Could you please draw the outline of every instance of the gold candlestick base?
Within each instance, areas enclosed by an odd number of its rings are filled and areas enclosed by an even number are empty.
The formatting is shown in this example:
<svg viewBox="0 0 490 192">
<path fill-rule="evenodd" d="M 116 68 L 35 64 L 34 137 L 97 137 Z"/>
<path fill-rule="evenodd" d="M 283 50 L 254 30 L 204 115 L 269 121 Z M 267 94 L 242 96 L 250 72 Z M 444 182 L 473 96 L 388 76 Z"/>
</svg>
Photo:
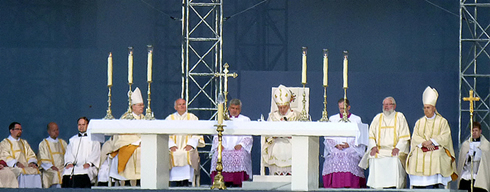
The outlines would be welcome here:
<svg viewBox="0 0 490 192">
<path fill-rule="evenodd" d="M 347 87 L 344 87 L 344 103 L 343 101 L 344 107 L 343 116 L 339 122 L 350 122 L 350 121 L 347 116 L 348 116 L 347 111 L 346 113 L 347 105 L 346 101 L 347 99 L 346 93 L 347 91 Z"/>
<path fill-rule="evenodd" d="M 111 84 L 109 87 L 108 85 L 108 108 L 106 112 L 106 116 L 102 119 L 108 120 L 113 119 L 115 119 L 113 115 L 112 116 L 111 103 L 111 86 L 112 88 Z"/>
<path fill-rule="evenodd" d="M 221 190 L 226 189 L 226 188 L 223 175 L 222 174 L 223 167 L 222 164 L 222 139 L 224 128 L 225 125 L 219 124 L 218 124 L 216 129 L 218 133 L 218 156 L 216 168 L 217 174 L 214 178 L 213 185 L 212 183 L 211 189 L 219 189 Z"/>
<path fill-rule="evenodd" d="M 147 93 L 148 93 L 147 101 L 148 105 L 147 103 L 146 113 L 144 119 L 147 120 L 155 120 L 155 118 L 150 106 L 151 104 L 151 85 L 152 81 L 148 81 L 148 89 Z"/>
<path fill-rule="evenodd" d="M 324 86 L 324 108 L 322 114 L 322 118 L 318 121 L 323 122 L 329 122 L 327 110 L 327 86 Z"/>
<path fill-rule="evenodd" d="M 311 118 L 309 114 L 307 113 L 306 108 L 306 100 L 305 85 L 307 84 L 303 84 L 303 98 L 302 102 L 303 104 L 303 108 L 301 112 L 299 117 L 299 121 L 311 121 Z"/>
</svg>

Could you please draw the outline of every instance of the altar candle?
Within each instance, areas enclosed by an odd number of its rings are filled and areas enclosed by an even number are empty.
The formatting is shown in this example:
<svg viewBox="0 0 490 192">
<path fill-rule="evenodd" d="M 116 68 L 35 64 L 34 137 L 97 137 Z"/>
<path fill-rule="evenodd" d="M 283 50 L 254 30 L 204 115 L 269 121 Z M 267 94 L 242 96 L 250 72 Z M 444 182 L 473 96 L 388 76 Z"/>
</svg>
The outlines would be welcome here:
<svg viewBox="0 0 490 192">
<path fill-rule="evenodd" d="M 343 86 L 344 88 L 348 88 L 348 51 L 344 51 L 344 55 L 343 68 L 343 82 L 344 82 Z"/>
<path fill-rule="evenodd" d="M 109 84 L 107 84 L 109 87 L 112 86 L 112 79 L 113 63 L 112 54 L 110 51 L 108 59 L 108 79 L 107 83 Z"/>
<path fill-rule="evenodd" d="M 149 51 L 148 52 L 148 62 L 147 77 L 147 81 L 150 82 L 152 81 L 152 53 L 153 51 L 150 44 L 148 47 Z"/>
<path fill-rule="evenodd" d="M 128 83 L 131 84 L 133 83 L 133 48 L 131 47 L 129 48 L 128 63 Z"/>
<path fill-rule="evenodd" d="M 306 76 L 307 66 L 306 58 L 307 52 L 307 47 L 302 47 L 302 84 L 306 84 L 307 80 Z"/>
<path fill-rule="evenodd" d="M 324 71 L 323 82 L 323 86 L 326 87 L 328 86 L 328 49 L 324 49 L 323 52 L 324 57 L 323 59 L 324 69 L 323 73 Z"/>
<path fill-rule="evenodd" d="M 218 106 L 218 125 L 224 124 L 223 123 L 224 114 L 223 109 L 223 103 L 219 103 Z"/>
</svg>

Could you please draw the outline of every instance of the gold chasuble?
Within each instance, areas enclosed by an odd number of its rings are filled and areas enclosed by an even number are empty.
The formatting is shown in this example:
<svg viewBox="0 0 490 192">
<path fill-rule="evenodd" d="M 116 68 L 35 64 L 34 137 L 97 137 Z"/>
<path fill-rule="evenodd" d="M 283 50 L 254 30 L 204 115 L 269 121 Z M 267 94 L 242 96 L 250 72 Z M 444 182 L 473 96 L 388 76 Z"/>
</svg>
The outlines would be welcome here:
<svg viewBox="0 0 490 192">
<path fill-rule="evenodd" d="M 430 176 L 438 174 L 442 175 L 444 177 L 451 177 L 453 181 L 457 179 L 455 156 L 453 146 L 451 135 L 451 131 L 449 126 L 447 120 L 440 115 L 436 113 L 435 118 L 429 119 L 425 116 L 419 119 L 416 123 L 413 133 L 411 146 L 411 150 L 408 156 L 407 163 L 407 173 L 412 175 L 421 176 Z M 438 149 L 424 152 L 421 148 L 421 143 L 433 139 L 438 145 Z"/>
<path fill-rule="evenodd" d="M 39 145 L 39 159 L 40 165 L 43 169 L 41 170 L 42 174 L 42 180 L 43 188 L 48 188 L 54 184 L 62 184 L 62 176 L 64 168 L 64 157 L 67 145 L 66 141 L 58 138 L 56 142 L 51 142 L 55 140 L 48 141 L 48 139 L 44 139 Z M 56 171 L 50 168 L 42 166 L 45 165 L 50 166 L 54 166 L 60 171 Z"/>
<path fill-rule="evenodd" d="M 29 144 L 25 140 L 21 139 L 18 141 L 12 141 L 7 138 L 0 142 L 1 155 L 0 153 L 0 159 L 4 160 L 7 162 L 14 159 L 18 162 L 23 164 L 26 168 L 12 167 L 11 166 L 11 170 L 18 176 L 21 174 L 29 175 L 33 175 L 40 174 L 39 170 L 37 168 L 33 168 L 28 166 L 28 162 L 33 160 L 37 160 L 36 156 Z"/>
</svg>

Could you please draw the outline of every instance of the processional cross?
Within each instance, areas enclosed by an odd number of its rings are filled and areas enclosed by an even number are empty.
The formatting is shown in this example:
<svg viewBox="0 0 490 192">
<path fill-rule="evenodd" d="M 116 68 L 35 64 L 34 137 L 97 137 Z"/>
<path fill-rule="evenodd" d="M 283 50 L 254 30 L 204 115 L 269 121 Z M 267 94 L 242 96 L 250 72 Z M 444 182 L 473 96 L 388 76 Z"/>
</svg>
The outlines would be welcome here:
<svg viewBox="0 0 490 192">
<path fill-rule="evenodd" d="M 473 128 L 473 119 L 474 103 L 472 103 L 476 101 L 480 101 L 480 97 L 475 97 L 473 96 L 474 94 L 473 90 L 470 90 L 469 93 L 469 97 L 465 97 L 464 96 L 463 101 L 469 101 L 470 103 L 470 107 L 469 105 L 470 111 L 470 130 L 471 136 L 469 140 L 470 144 L 472 142 L 473 134 L 472 130 Z M 474 181 L 473 174 L 473 161 L 474 157 L 472 157 L 471 164 L 471 178 L 470 191 L 473 192 L 473 179 Z"/>
<path fill-rule="evenodd" d="M 236 78 L 238 75 L 235 73 L 229 73 L 229 69 L 228 71 L 229 66 L 228 63 L 225 63 L 223 73 L 215 73 L 215 77 L 224 77 L 224 88 L 223 93 L 225 101 L 224 104 L 224 111 L 226 115 L 228 111 L 227 105 L 228 83 L 228 77 L 231 77 Z"/>
</svg>

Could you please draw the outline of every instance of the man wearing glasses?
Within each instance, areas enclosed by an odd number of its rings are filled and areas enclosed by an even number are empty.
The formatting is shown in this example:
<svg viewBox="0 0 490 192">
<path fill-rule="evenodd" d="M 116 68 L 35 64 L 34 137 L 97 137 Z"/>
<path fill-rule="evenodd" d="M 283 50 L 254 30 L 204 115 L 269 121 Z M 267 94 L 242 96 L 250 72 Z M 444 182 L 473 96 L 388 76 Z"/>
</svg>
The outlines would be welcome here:
<svg viewBox="0 0 490 192">
<path fill-rule="evenodd" d="M 395 111 L 396 106 L 396 102 L 394 98 L 390 96 L 385 98 L 383 101 L 383 112 L 376 115 L 370 124 L 368 149 L 360 163 L 359 166 L 365 169 L 369 167 L 369 175 L 367 185 L 372 188 L 396 188 L 398 189 L 405 188 L 406 184 L 406 173 L 404 168 L 407 155 L 409 151 L 409 146 L 410 134 L 408 124 L 403 113 Z"/>
<path fill-rule="evenodd" d="M 9 168 L 14 172 L 17 177 L 19 184 L 19 188 L 42 188 L 41 178 L 37 163 L 37 159 L 35 154 L 31 148 L 27 141 L 20 138 L 22 134 L 22 127 L 20 123 L 16 122 L 12 122 L 9 126 L 10 136 L 4 139 L 0 144 L 0 159 L 4 160 Z"/>
</svg>

